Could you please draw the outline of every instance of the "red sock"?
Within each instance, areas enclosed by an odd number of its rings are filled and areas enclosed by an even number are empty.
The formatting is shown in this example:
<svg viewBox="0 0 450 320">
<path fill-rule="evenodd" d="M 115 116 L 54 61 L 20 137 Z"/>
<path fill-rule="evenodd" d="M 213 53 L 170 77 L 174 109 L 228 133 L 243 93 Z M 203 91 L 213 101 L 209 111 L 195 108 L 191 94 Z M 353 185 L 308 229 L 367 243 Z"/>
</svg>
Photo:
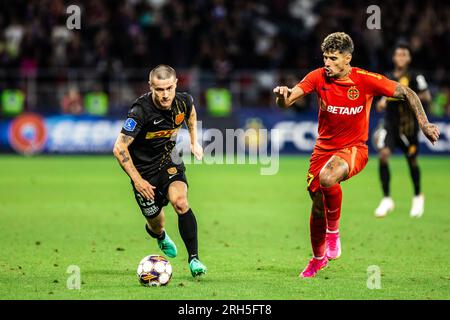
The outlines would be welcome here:
<svg viewBox="0 0 450 320">
<path fill-rule="evenodd" d="M 325 217 L 316 217 L 311 213 L 310 220 L 310 233 L 311 243 L 313 251 L 314 257 L 323 257 L 325 254 L 325 242 L 327 223 Z"/>
<path fill-rule="evenodd" d="M 322 186 L 320 187 L 323 194 L 323 198 L 325 209 L 326 216 L 327 220 L 327 229 L 330 231 L 338 231 L 339 227 L 339 221 L 341 212 L 342 196 L 342 190 L 339 183 L 327 188 Z"/>
</svg>

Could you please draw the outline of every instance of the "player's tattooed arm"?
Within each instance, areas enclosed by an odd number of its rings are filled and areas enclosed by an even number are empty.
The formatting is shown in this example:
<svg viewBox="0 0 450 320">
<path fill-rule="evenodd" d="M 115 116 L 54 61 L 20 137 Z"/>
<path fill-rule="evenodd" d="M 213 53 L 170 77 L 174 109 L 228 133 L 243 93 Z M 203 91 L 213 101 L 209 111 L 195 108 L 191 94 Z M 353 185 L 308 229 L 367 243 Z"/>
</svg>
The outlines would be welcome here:
<svg viewBox="0 0 450 320">
<path fill-rule="evenodd" d="M 126 162 L 130 161 L 130 155 L 128 150 L 128 146 L 131 144 L 134 139 L 133 137 L 125 135 L 121 133 L 118 140 L 120 139 L 119 143 L 116 142 L 115 154 L 119 161 L 123 166 Z M 117 153 L 120 157 L 116 155 L 116 151 Z"/>
<path fill-rule="evenodd" d="M 130 144 L 134 141 L 133 137 L 120 133 L 115 143 L 113 152 L 121 167 L 128 175 L 132 180 L 137 191 L 144 197 L 148 200 L 154 200 L 154 193 L 153 189 L 156 188 L 153 186 L 141 176 L 134 165 L 129 152 L 128 148 Z"/>
<path fill-rule="evenodd" d="M 273 91 L 276 97 L 276 103 L 279 107 L 284 108 L 291 106 L 294 103 L 304 95 L 304 92 L 300 87 L 296 86 L 292 88 L 288 88 L 287 86 L 279 86 L 275 88 L 274 87 Z"/>
<path fill-rule="evenodd" d="M 195 108 L 193 104 L 192 109 L 189 118 L 187 121 L 187 124 L 189 132 L 191 144 L 191 152 L 193 153 L 197 160 L 201 160 L 203 156 L 203 150 L 202 146 L 198 143 L 197 122 L 197 116 Z"/>
<path fill-rule="evenodd" d="M 115 143 L 113 152 L 116 158 L 121 166 L 128 175 L 133 178 L 137 172 L 137 171 L 132 162 L 130 154 L 128 149 L 129 145 L 133 142 L 134 138 L 130 136 L 120 133 Z"/>
<path fill-rule="evenodd" d="M 429 123 L 428 119 L 424 110 L 421 102 L 419 98 L 415 92 L 409 88 L 400 84 L 398 84 L 395 91 L 393 95 L 394 98 L 401 99 L 406 101 L 409 107 L 414 113 L 421 129 L 425 136 L 434 144 L 439 138 L 440 133 L 438 128 L 435 124 Z"/>
<path fill-rule="evenodd" d="M 420 100 L 416 93 L 408 87 L 398 84 L 394 93 L 393 97 L 399 99 L 406 100 L 410 108 L 415 114 L 417 119 L 420 126 L 421 127 L 428 122 L 428 120 Z"/>
</svg>

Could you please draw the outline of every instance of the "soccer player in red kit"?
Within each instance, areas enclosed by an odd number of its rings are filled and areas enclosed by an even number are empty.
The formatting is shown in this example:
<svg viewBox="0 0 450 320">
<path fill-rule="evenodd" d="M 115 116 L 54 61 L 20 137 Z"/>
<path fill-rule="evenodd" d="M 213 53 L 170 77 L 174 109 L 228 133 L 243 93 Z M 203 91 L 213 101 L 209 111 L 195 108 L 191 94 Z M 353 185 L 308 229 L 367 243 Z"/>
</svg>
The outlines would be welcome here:
<svg viewBox="0 0 450 320">
<path fill-rule="evenodd" d="M 342 32 L 336 32 L 327 36 L 320 47 L 323 53 L 324 66 L 309 73 L 294 87 L 279 86 L 274 89 L 277 106 L 288 107 L 305 95 L 315 92 L 318 98 L 319 111 L 318 137 L 310 161 L 307 179 L 308 190 L 312 201 L 310 224 L 310 233 L 313 256 L 299 277 L 314 277 L 319 270 L 327 266 L 329 259 L 336 259 L 342 254 L 339 233 L 339 221 L 341 212 L 342 194 L 340 183 L 359 173 L 365 166 L 368 160 L 368 149 L 367 145 L 370 110 L 373 96 L 385 96 L 405 100 L 409 107 L 413 111 L 423 133 L 433 144 L 439 139 L 439 130 L 436 125 L 429 123 L 419 98 L 412 90 L 379 74 L 350 66 L 354 45 L 350 36 Z"/>
</svg>

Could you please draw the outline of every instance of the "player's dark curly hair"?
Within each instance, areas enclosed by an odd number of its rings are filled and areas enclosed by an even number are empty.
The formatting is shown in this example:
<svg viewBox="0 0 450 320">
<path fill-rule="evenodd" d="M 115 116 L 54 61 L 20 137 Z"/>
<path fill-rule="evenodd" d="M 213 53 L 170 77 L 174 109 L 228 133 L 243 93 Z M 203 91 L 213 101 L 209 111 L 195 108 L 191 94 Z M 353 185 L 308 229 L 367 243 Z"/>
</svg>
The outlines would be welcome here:
<svg viewBox="0 0 450 320">
<path fill-rule="evenodd" d="M 349 35 L 343 32 L 337 32 L 330 34 L 326 37 L 321 45 L 322 52 L 333 52 L 338 51 L 341 53 L 353 53 L 354 47 L 353 41 Z"/>
</svg>

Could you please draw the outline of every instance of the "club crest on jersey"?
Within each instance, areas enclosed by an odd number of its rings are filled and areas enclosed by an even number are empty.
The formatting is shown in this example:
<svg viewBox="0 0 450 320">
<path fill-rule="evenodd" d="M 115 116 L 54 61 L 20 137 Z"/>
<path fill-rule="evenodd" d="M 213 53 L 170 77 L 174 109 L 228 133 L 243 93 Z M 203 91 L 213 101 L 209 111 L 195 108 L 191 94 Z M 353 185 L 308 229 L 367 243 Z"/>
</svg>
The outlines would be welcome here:
<svg viewBox="0 0 450 320">
<path fill-rule="evenodd" d="M 356 100 L 359 96 L 359 90 L 355 87 L 357 86 L 351 86 L 348 90 L 347 95 L 350 100 Z"/>
<path fill-rule="evenodd" d="M 124 130 L 129 131 L 134 131 L 135 127 L 136 127 L 137 123 L 134 119 L 130 118 L 127 118 L 123 127 Z"/>
<path fill-rule="evenodd" d="M 177 173 L 177 168 L 175 167 L 171 167 L 167 169 L 168 174 L 173 175 Z"/>
<path fill-rule="evenodd" d="M 175 116 L 175 124 L 177 125 L 181 124 L 184 121 L 185 115 L 184 111 L 183 113 L 180 113 Z"/>
</svg>

